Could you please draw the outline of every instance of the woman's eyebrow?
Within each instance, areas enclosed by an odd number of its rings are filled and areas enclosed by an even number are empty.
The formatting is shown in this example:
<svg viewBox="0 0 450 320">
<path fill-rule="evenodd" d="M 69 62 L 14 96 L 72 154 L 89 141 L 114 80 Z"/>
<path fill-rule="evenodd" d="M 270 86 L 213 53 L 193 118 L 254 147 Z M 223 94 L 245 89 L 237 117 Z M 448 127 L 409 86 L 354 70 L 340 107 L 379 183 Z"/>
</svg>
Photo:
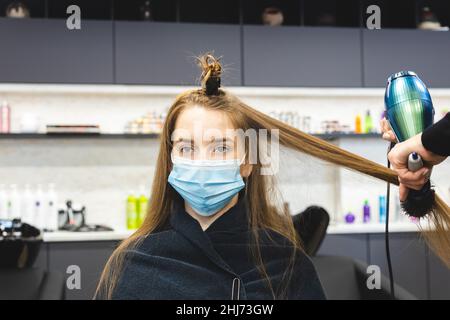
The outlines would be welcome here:
<svg viewBox="0 0 450 320">
<path fill-rule="evenodd" d="M 210 142 L 234 142 L 234 140 L 228 137 L 224 137 L 220 138 L 212 137 L 210 140 Z"/>
<path fill-rule="evenodd" d="M 180 137 L 176 139 L 175 138 L 175 143 L 186 142 L 191 143 L 192 145 L 193 141 L 193 140 L 189 138 L 186 138 Z"/>
</svg>

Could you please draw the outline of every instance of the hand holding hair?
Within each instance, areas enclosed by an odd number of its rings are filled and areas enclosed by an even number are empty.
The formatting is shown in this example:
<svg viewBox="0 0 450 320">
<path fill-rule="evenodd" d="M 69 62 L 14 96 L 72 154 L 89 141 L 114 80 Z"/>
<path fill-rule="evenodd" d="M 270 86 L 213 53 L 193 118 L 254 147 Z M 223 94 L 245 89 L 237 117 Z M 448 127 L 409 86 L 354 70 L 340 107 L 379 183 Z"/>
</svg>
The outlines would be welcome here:
<svg viewBox="0 0 450 320">
<path fill-rule="evenodd" d="M 425 149 L 422 144 L 421 133 L 411 138 L 400 143 L 396 143 L 389 153 L 388 158 L 391 163 L 393 169 L 398 175 L 398 179 L 400 183 L 399 188 L 399 193 L 400 201 L 405 201 L 407 197 L 409 189 L 420 190 L 429 179 L 431 174 L 432 166 L 440 163 L 446 159 L 444 157 L 437 155 Z M 408 169 L 408 156 L 414 152 L 418 153 L 425 162 L 425 166 L 417 171 L 413 172 Z M 386 119 L 382 119 L 380 123 L 383 139 L 394 143 L 397 140 Z"/>
</svg>

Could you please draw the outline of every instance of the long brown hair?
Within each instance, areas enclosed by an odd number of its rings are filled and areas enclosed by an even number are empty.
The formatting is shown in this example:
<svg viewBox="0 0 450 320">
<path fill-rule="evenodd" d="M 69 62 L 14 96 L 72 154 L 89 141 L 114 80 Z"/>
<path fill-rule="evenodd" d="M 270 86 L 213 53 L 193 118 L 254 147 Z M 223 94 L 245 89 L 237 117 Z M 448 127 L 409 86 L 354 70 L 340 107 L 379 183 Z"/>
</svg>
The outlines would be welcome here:
<svg viewBox="0 0 450 320">
<path fill-rule="evenodd" d="M 189 90 L 178 95 L 169 110 L 160 139 L 160 150 L 156 165 L 147 215 L 141 227 L 127 239 L 122 242 L 109 259 L 104 269 L 97 289 L 96 296 L 111 298 L 124 267 L 125 256 L 130 249 L 134 248 L 149 234 L 166 224 L 177 196 L 175 191 L 166 183 L 171 169 L 170 155 L 172 148 L 171 135 L 174 129 L 177 117 L 187 107 L 197 105 L 214 110 L 221 110 L 229 116 L 236 128 L 243 129 L 266 129 L 269 134 L 273 128 L 278 130 L 280 144 L 287 147 L 340 166 L 398 185 L 397 174 L 392 170 L 357 155 L 351 153 L 323 140 L 305 133 L 250 107 L 233 95 L 219 88 L 217 94 L 211 95 L 208 91 L 208 84 L 212 78 L 220 79 L 222 68 L 219 60 L 210 54 L 206 54 L 197 58 L 202 71 L 202 88 Z M 291 272 L 296 250 L 302 247 L 288 211 L 270 201 L 269 191 L 274 185 L 270 176 L 260 174 L 261 164 L 254 165 L 251 175 L 246 180 L 245 196 L 249 206 L 250 225 L 254 239 L 253 253 L 257 267 L 266 280 L 274 298 L 284 297 L 285 288 L 279 288 L 275 291 L 266 273 L 259 248 L 259 230 L 273 230 L 288 239 L 294 248 L 290 264 L 284 275 L 288 281 Z M 423 232 L 431 247 L 446 264 L 450 266 L 450 208 L 437 195 L 433 210 L 427 217 L 434 231 L 424 230 Z"/>
</svg>

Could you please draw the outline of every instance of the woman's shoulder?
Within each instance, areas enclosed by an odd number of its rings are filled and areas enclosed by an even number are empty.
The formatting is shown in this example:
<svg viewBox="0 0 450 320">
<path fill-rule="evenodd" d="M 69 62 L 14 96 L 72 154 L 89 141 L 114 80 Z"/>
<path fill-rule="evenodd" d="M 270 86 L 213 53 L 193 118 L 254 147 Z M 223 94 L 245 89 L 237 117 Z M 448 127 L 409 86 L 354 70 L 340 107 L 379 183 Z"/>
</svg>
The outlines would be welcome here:
<svg viewBox="0 0 450 320">
<path fill-rule="evenodd" d="M 146 233 L 141 239 L 137 241 L 137 245 L 127 250 L 129 253 L 136 254 L 158 254 L 158 251 L 164 248 L 167 248 L 169 245 L 182 240 L 180 236 L 173 228 L 168 228 Z"/>
</svg>

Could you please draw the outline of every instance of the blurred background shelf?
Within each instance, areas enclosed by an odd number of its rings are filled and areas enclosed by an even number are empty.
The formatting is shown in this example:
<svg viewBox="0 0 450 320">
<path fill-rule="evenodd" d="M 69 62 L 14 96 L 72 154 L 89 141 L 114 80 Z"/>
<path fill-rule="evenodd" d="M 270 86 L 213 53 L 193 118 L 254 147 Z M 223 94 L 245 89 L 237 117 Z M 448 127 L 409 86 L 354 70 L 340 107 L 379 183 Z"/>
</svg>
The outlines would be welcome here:
<svg viewBox="0 0 450 320">
<path fill-rule="evenodd" d="M 63 139 L 67 138 L 74 139 L 158 139 L 160 135 L 155 133 L 153 134 L 122 134 L 118 133 L 86 134 L 56 134 L 34 133 L 11 133 L 9 134 L 0 134 L 0 139 Z M 349 133 L 330 133 L 328 134 L 312 134 L 315 136 L 325 140 L 333 140 L 345 138 L 359 139 L 374 138 L 380 138 L 380 134 L 378 133 L 361 134 Z"/>
</svg>

